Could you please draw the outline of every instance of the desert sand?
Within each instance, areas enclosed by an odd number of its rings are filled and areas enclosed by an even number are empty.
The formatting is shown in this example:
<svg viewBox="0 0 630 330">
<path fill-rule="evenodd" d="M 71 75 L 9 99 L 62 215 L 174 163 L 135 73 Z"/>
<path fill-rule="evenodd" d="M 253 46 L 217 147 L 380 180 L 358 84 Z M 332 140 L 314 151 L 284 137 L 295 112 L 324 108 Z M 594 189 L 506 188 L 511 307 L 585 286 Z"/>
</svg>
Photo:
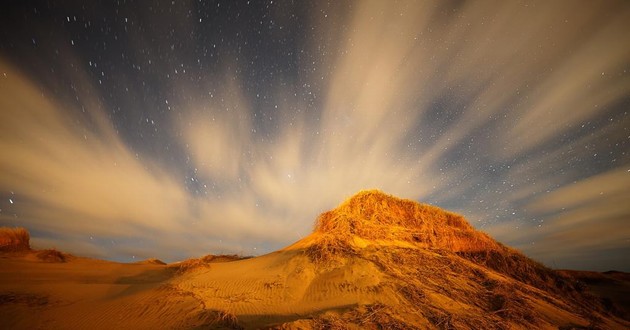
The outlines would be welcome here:
<svg viewBox="0 0 630 330">
<path fill-rule="evenodd" d="M 9 234 L 6 229 L 2 242 L 4 252 L 0 253 L 0 329 L 338 329 L 630 329 L 622 294 L 605 285 L 628 286 L 628 274 L 590 275 L 592 277 L 603 276 L 611 281 L 587 282 L 585 272 L 554 271 L 495 241 L 490 237 L 472 228 L 464 218 L 437 208 L 390 196 L 377 191 L 363 191 L 344 202 L 338 208 L 320 215 L 313 234 L 283 249 L 263 256 L 243 259 L 233 256 L 212 256 L 170 264 L 154 259 L 132 264 L 125 264 L 72 256 L 55 250 L 36 251 L 29 249 L 27 233 Z M 608 291 L 618 295 L 603 299 Z"/>
</svg>

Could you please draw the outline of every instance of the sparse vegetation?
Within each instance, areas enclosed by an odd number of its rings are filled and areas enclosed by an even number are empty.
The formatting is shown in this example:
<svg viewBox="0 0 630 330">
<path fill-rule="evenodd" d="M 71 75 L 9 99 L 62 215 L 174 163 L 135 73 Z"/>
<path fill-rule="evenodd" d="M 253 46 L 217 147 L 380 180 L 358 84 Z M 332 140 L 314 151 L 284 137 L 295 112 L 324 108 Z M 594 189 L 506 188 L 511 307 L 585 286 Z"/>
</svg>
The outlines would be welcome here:
<svg viewBox="0 0 630 330">
<path fill-rule="evenodd" d="M 220 310 L 218 311 L 217 312 L 217 322 L 222 325 L 230 328 L 231 329 L 242 329 L 242 327 L 238 324 L 238 320 L 235 314 L 231 312 Z"/>
<path fill-rule="evenodd" d="M 317 240 L 306 249 L 306 253 L 312 261 L 320 264 L 333 262 L 338 256 L 348 257 L 356 254 L 356 250 L 349 240 L 341 239 L 332 234 L 324 234 L 319 236 Z"/>
<path fill-rule="evenodd" d="M 325 312 L 316 316 L 311 320 L 310 325 L 312 329 L 380 329 L 405 330 L 417 329 L 417 325 L 416 327 L 397 316 L 397 313 L 389 306 L 378 303 L 367 305 L 361 305 L 344 312 L 337 312 L 331 311 Z"/>
<path fill-rule="evenodd" d="M 233 313 L 225 310 L 216 310 L 212 309 L 205 312 L 206 319 L 203 325 L 214 329 L 215 328 L 240 329 L 244 328 L 239 324 L 237 316 Z"/>
<path fill-rule="evenodd" d="M 348 329 L 348 321 L 344 320 L 337 315 L 331 314 L 323 314 L 313 319 L 311 323 L 313 329 L 319 329 L 340 330 L 344 330 Z"/>
<path fill-rule="evenodd" d="M 68 255 L 57 250 L 53 248 L 54 249 L 47 249 L 39 251 L 38 251 L 36 255 L 38 259 L 45 262 L 58 263 L 62 263 L 67 261 L 69 255 Z"/>
<path fill-rule="evenodd" d="M 336 253 L 343 255 L 354 252 L 353 240 L 354 236 L 367 240 L 374 241 L 383 240 L 409 242 L 423 248 L 444 249 L 456 252 L 465 252 L 503 250 L 504 248 L 485 234 L 475 231 L 464 218 L 459 215 L 444 211 L 440 208 L 390 196 L 376 190 L 370 190 L 361 192 L 347 200 L 334 210 L 321 214 L 316 221 L 315 229 L 318 239 L 306 253 L 315 261 L 330 261 Z"/>
<path fill-rule="evenodd" d="M 304 252 L 323 272 L 342 267 L 357 259 L 368 260 L 394 280 L 380 290 L 393 290 L 403 303 L 398 306 L 396 316 L 388 319 L 386 309 L 377 313 L 381 318 L 362 323 L 347 314 L 320 315 L 313 320 L 315 328 L 345 328 L 352 324 L 364 327 L 371 322 L 387 328 L 404 328 L 409 324 L 417 325 L 419 317 L 427 322 L 426 326 L 440 329 L 467 328 L 501 329 L 516 324 L 526 328 L 538 328 L 541 317 L 525 296 L 530 296 L 560 308 L 565 308 L 567 302 L 583 315 L 589 315 L 589 310 L 606 313 L 606 306 L 582 295 L 575 282 L 507 247 L 471 227 L 463 217 L 434 207 L 386 195 L 378 191 L 363 191 L 344 202 L 338 208 L 322 214 L 317 220 L 314 233 Z M 468 314 L 439 307 L 432 301 L 437 296 L 441 299 L 453 300 L 477 309 L 477 314 Z M 488 272 L 494 272 L 511 279 L 489 277 Z M 562 299 L 550 298 L 549 293 L 558 295 Z M 417 315 L 409 319 L 400 315 Z M 538 291 L 529 286 L 544 290 Z"/>
<path fill-rule="evenodd" d="M 30 235 L 28 231 L 24 228 L 18 227 L 13 228 L 7 227 L 0 227 L 0 251 L 10 252 L 25 251 L 30 251 Z"/>
<path fill-rule="evenodd" d="M 203 268 L 209 268 L 212 263 L 230 262 L 235 261 L 246 259 L 251 257 L 245 257 L 237 255 L 207 255 L 201 258 L 196 258 L 188 259 L 178 263 L 177 263 L 170 266 L 176 269 L 177 274 L 182 274 Z"/>
<path fill-rule="evenodd" d="M 201 260 L 207 263 L 212 263 L 229 262 L 241 260 L 249 258 L 251 257 L 247 257 L 241 256 L 235 254 L 229 255 L 222 254 L 220 255 L 207 255 L 201 258 Z"/>
<path fill-rule="evenodd" d="M 170 266 L 176 269 L 176 273 L 179 274 L 183 274 L 202 268 L 209 268 L 209 264 L 205 262 L 201 259 L 189 259 L 187 260 L 183 261 Z"/>
<path fill-rule="evenodd" d="M 145 264 L 162 265 L 166 265 L 166 263 L 156 258 L 151 258 L 138 262 L 140 264 Z"/>
</svg>

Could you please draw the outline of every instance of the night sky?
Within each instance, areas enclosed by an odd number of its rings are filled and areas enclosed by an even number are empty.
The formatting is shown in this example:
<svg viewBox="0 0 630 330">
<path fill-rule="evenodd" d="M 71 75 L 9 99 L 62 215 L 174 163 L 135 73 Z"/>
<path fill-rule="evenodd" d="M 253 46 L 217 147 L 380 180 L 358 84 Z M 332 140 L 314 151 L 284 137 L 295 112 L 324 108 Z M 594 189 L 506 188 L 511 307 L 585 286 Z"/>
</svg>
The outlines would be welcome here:
<svg viewBox="0 0 630 330">
<path fill-rule="evenodd" d="M 23 226 L 30 230 L 34 247 L 60 249 L 74 254 L 129 262 L 151 257 L 172 261 L 214 253 L 263 254 L 287 245 L 309 234 L 319 213 L 331 209 L 361 189 L 380 189 L 387 193 L 438 206 L 464 215 L 475 227 L 553 268 L 630 270 L 630 1 L 329 1 L 50 1 L 3 1 L 0 8 L 0 226 Z"/>
</svg>

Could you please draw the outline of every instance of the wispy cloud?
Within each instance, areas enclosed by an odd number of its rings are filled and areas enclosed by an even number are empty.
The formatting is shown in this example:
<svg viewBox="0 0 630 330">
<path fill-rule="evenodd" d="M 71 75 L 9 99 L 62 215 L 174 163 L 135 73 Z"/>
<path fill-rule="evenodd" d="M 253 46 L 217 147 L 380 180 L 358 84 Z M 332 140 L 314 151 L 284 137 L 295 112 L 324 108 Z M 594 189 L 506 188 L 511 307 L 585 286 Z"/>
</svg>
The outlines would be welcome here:
<svg viewBox="0 0 630 330">
<path fill-rule="evenodd" d="M 525 251 L 533 257 L 566 267 L 587 268 L 605 270 L 624 265 L 627 253 L 630 249 L 630 229 L 627 225 L 627 220 L 630 215 L 630 205 L 626 202 L 630 197 L 630 175 L 626 167 L 612 170 L 562 187 L 534 199 L 524 208 L 529 215 L 545 220 L 535 225 L 513 221 L 493 226 L 488 231 Z"/>
<path fill-rule="evenodd" d="M 628 194 L 627 113 L 622 109 L 630 92 L 630 80 L 627 70 L 630 46 L 622 41 L 630 23 L 630 8 L 621 2 L 584 3 L 585 10 L 568 10 L 566 2 L 486 3 L 400 2 L 365 1 L 314 6 L 308 21 L 312 29 L 291 53 L 306 52 L 292 72 L 277 72 L 271 83 L 286 79 L 309 88 L 275 83 L 263 100 L 246 76 L 247 66 L 226 52 L 212 69 L 188 66 L 190 49 L 150 42 L 163 32 L 158 28 L 129 31 L 126 50 L 151 70 L 105 77 L 122 81 L 150 81 L 168 75 L 170 83 L 155 88 L 167 90 L 156 100 L 140 105 L 148 111 L 158 103 L 169 111 L 150 114 L 163 118 L 167 126 L 142 140 L 167 141 L 175 161 L 145 155 L 119 126 L 135 126 L 109 115 L 111 105 L 99 99 L 101 85 L 78 68 L 61 73 L 78 81 L 84 111 L 36 85 L 39 77 L 28 77 L 3 61 L 0 94 L 0 188 L 14 193 L 15 204 L 2 205 L 1 222 L 34 228 L 41 242 L 65 244 L 111 256 L 137 255 L 176 258 L 222 250 L 249 254 L 279 248 L 309 233 L 315 217 L 360 189 L 376 188 L 404 197 L 434 203 L 465 214 L 474 224 L 547 263 L 582 252 L 628 249 L 623 223 L 629 212 L 620 199 Z M 183 14 L 175 31 L 194 31 L 203 37 L 203 31 Z M 156 53 L 168 47 L 174 60 L 148 58 L 150 48 Z M 152 18 L 127 13 L 134 25 L 150 22 Z M 120 98 L 123 108 L 137 108 L 128 92 Z M 270 14 L 281 23 L 287 14 L 276 10 Z M 305 92 L 314 100 L 310 105 L 298 92 Z M 583 264 L 596 266 L 592 253 Z M 587 239 L 597 230 L 597 239 Z"/>
<path fill-rule="evenodd" d="M 67 235 L 74 238 L 100 235 L 132 238 L 145 228 L 167 232 L 172 229 L 181 230 L 180 218 L 182 209 L 186 209 L 188 197 L 178 184 L 163 171 L 156 167 L 140 162 L 118 137 L 99 109 L 91 109 L 91 119 L 96 123 L 94 127 L 87 128 L 73 118 L 76 113 L 66 111 L 53 99 L 41 92 L 17 71 L 9 67 L 3 62 L 0 67 L 3 75 L 0 79 L 0 125 L 1 135 L 0 144 L 2 151 L 0 185 L 12 191 L 16 195 L 12 200 L 21 219 L 15 224 L 23 223 L 30 228 L 56 235 Z M 10 210 L 3 211 L 4 219 Z"/>
</svg>

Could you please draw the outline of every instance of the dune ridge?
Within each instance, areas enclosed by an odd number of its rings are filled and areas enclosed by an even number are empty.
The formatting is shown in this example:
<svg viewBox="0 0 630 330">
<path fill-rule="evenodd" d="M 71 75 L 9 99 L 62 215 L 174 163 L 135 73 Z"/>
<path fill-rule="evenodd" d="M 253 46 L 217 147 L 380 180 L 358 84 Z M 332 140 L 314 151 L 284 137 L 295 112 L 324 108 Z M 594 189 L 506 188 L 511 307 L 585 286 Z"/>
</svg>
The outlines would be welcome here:
<svg viewBox="0 0 630 330">
<path fill-rule="evenodd" d="M 382 244 L 403 243 L 409 243 L 418 248 L 441 249 L 457 252 L 502 251 L 507 249 L 485 234 L 477 231 L 460 215 L 445 211 L 437 207 L 395 197 L 376 190 L 364 190 L 348 199 L 333 210 L 322 213 L 317 219 L 314 232 L 311 251 L 315 259 L 325 259 L 331 257 L 335 252 L 346 253 L 353 253 L 357 247 L 361 246 L 361 242 L 369 241 Z"/>
</svg>

